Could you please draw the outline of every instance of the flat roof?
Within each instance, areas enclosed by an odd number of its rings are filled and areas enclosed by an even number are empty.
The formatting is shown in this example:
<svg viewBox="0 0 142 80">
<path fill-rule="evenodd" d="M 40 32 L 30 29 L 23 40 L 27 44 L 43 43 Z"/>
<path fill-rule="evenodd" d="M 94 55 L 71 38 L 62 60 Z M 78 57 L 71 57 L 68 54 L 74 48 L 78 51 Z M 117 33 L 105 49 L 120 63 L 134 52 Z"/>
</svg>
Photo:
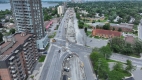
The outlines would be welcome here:
<svg viewBox="0 0 142 80">
<path fill-rule="evenodd" d="M 130 29 L 133 27 L 133 24 L 124 23 L 118 24 L 110 23 L 110 26 L 117 27 L 131 28 Z M 106 24 L 101 22 L 97 22 L 92 24 L 91 25 L 91 26 L 95 26 L 94 27 L 98 25 L 99 26 L 101 27 Z"/>
<path fill-rule="evenodd" d="M 19 45 L 24 43 L 25 40 L 29 37 L 33 35 L 34 34 L 28 34 L 25 36 L 21 36 L 21 33 L 18 33 L 13 36 L 14 37 L 16 41 L 12 47 L 7 50 L 3 53 L 1 54 L 3 55 L 7 55 L 11 54 L 11 52 L 15 50 Z M 1 45 L 4 46 L 10 43 L 11 42 L 5 42 L 5 43 Z"/>
</svg>

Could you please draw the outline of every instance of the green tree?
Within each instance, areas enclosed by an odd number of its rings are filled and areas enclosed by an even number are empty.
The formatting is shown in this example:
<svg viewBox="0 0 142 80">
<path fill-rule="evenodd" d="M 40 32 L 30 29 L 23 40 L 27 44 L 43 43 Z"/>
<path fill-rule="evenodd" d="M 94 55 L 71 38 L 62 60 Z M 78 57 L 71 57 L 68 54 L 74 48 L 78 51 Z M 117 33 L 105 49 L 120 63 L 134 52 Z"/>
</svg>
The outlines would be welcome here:
<svg viewBox="0 0 142 80">
<path fill-rule="evenodd" d="M 118 31 L 121 32 L 122 30 L 123 29 L 119 28 Z"/>
<path fill-rule="evenodd" d="M 0 42 L 3 41 L 3 35 L 0 31 Z"/>
<path fill-rule="evenodd" d="M 123 77 L 124 79 L 124 74 L 116 70 L 113 70 L 109 72 L 108 80 L 122 80 Z"/>
<path fill-rule="evenodd" d="M 126 65 L 127 63 L 127 67 L 125 69 L 126 71 L 131 72 L 135 70 L 135 67 L 133 66 L 131 61 L 129 60 L 128 59 Z"/>
<path fill-rule="evenodd" d="M 111 24 L 107 23 L 103 26 L 103 29 L 108 30 L 110 29 L 110 25 Z"/>
<path fill-rule="evenodd" d="M 97 21 L 93 20 L 92 23 L 95 23 Z"/>
<path fill-rule="evenodd" d="M 142 51 L 142 41 L 138 40 L 135 40 L 135 42 L 133 46 L 133 49 L 135 53 L 139 55 Z"/>
<path fill-rule="evenodd" d="M 15 29 L 11 28 L 13 29 L 10 29 L 10 33 L 13 34 L 15 33 Z"/>
<path fill-rule="evenodd" d="M 87 33 L 87 27 L 84 28 L 85 33 Z"/>
<path fill-rule="evenodd" d="M 114 26 L 113 28 L 113 32 L 115 30 Z"/>
<path fill-rule="evenodd" d="M 113 66 L 113 70 L 120 71 L 120 72 L 124 71 L 123 64 L 119 62 L 118 62 Z"/>
<path fill-rule="evenodd" d="M 111 54 L 111 50 L 109 46 L 109 45 L 105 46 L 104 46 L 100 48 L 100 53 L 102 53 L 107 60 L 111 55 L 112 53 Z"/>
<path fill-rule="evenodd" d="M 10 23 L 14 23 L 14 22 L 11 18 Z"/>
</svg>

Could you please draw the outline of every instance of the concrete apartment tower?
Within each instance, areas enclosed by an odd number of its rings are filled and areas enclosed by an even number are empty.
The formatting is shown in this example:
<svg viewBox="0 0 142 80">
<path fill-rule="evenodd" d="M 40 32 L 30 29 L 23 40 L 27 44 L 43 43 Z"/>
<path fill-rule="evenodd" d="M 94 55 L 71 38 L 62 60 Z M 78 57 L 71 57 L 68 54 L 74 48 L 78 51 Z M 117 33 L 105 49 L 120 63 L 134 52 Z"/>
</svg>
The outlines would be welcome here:
<svg viewBox="0 0 142 80">
<path fill-rule="evenodd" d="M 34 33 L 36 35 L 37 45 L 38 49 L 45 49 L 45 48 L 48 43 L 48 38 L 47 34 L 45 37 L 45 29 L 43 24 L 44 24 L 43 18 L 43 14 L 41 0 L 10 0 L 12 10 L 16 25 L 18 33 L 19 32 L 25 32 Z"/>
<path fill-rule="evenodd" d="M 62 16 L 64 13 L 64 6 L 58 6 L 57 9 L 59 15 Z"/>
<path fill-rule="evenodd" d="M 141 19 L 138 27 L 138 38 L 142 40 L 142 21 Z"/>
</svg>

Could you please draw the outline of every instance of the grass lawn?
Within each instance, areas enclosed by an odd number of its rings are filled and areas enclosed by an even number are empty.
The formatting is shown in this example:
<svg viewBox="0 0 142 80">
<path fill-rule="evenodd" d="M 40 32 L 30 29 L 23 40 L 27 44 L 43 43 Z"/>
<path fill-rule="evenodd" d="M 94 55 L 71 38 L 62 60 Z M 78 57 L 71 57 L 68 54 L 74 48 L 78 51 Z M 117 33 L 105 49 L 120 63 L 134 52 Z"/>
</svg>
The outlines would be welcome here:
<svg viewBox="0 0 142 80">
<path fill-rule="evenodd" d="M 100 39 L 100 37 L 98 36 L 94 36 L 94 38 Z"/>
<path fill-rule="evenodd" d="M 86 35 L 87 33 L 87 37 L 88 36 L 92 34 L 92 32 L 91 31 L 87 31 Z"/>
<path fill-rule="evenodd" d="M 54 32 L 54 34 L 50 36 L 47 37 L 49 38 L 54 38 L 56 34 L 56 32 Z"/>
<path fill-rule="evenodd" d="M 138 30 L 138 25 L 134 25 L 133 29 Z"/>
<path fill-rule="evenodd" d="M 142 56 L 134 54 L 133 54 L 128 55 L 136 58 L 140 58 Z"/>
<path fill-rule="evenodd" d="M 43 55 L 39 57 L 39 62 L 44 62 L 46 56 L 44 55 Z"/>
<path fill-rule="evenodd" d="M 48 49 L 50 45 L 48 43 L 45 49 L 45 50 L 49 50 Z"/>
<path fill-rule="evenodd" d="M 108 62 L 120 62 L 118 61 L 112 60 L 110 59 L 105 60 Z M 122 63 L 121 61 L 120 63 Z"/>
<path fill-rule="evenodd" d="M 125 71 L 123 71 L 124 76 L 127 77 L 131 76 L 131 74 L 129 72 Z"/>
</svg>

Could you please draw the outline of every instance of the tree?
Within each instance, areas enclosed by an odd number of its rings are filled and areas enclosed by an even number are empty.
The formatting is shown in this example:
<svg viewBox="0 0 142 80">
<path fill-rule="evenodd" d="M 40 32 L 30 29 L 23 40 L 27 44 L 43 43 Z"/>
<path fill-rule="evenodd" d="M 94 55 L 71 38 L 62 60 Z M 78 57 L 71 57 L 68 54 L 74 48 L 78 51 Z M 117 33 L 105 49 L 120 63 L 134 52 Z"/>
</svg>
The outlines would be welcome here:
<svg viewBox="0 0 142 80">
<path fill-rule="evenodd" d="M 113 32 L 115 30 L 114 26 L 113 28 Z"/>
<path fill-rule="evenodd" d="M 84 28 L 85 33 L 87 33 L 87 27 Z"/>
<path fill-rule="evenodd" d="M 135 70 L 135 67 L 133 66 L 131 61 L 129 60 L 128 59 L 126 65 L 127 63 L 127 67 L 125 69 L 126 71 L 131 72 Z"/>
<path fill-rule="evenodd" d="M 113 66 L 113 70 L 120 71 L 120 72 L 124 71 L 123 64 L 119 62 L 118 62 Z"/>
<path fill-rule="evenodd" d="M 95 23 L 97 21 L 93 20 L 92 23 Z"/>
<path fill-rule="evenodd" d="M 135 40 L 135 42 L 133 46 L 133 49 L 135 53 L 139 55 L 142 51 L 142 41 L 138 40 Z"/>
<path fill-rule="evenodd" d="M 103 29 L 108 30 L 110 29 L 110 25 L 111 24 L 107 23 L 103 26 Z"/>
<path fill-rule="evenodd" d="M 124 74 L 118 71 L 114 70 L 112 70 L 111 72 L 110 70 L 108 77 L 109 79 L 107 80 L 122 80 L 123 77 L 124 79 Z"/>
<path fill-rule="evenodd" d="M 10 23 L 14 23 L 14 22 L 11 18 Z"/>
<path fill-rule="evenodd" d="M 121 32 L 122 30 L 123 29 L 119 28 L 118 31 Z"/>
<path fill-rule="evenodd" d="M 34 80 L 34 76 L 33 75 L 29 77 L 32 78 L 30 79 Z"/>
<path fill-rule="evenodd" d="M 105 46 L 104 45 L 101 49 L 100 47 L 100 53 L 102 53 L 107 60 L 111 55 L 111 50 L 109 46 L 109 45 Z"/>
<path fill-rule="evenodd" d="M 3 35 L 0 31 L 0 42 L 4 41 L 3 40 Z"/>
<path fill-rule="evenodd" d="M 13 34 L 15 33 L 15 29 L 11 28 L 13 29 L 10 29 L 10 33 Z"/>
</svg>

